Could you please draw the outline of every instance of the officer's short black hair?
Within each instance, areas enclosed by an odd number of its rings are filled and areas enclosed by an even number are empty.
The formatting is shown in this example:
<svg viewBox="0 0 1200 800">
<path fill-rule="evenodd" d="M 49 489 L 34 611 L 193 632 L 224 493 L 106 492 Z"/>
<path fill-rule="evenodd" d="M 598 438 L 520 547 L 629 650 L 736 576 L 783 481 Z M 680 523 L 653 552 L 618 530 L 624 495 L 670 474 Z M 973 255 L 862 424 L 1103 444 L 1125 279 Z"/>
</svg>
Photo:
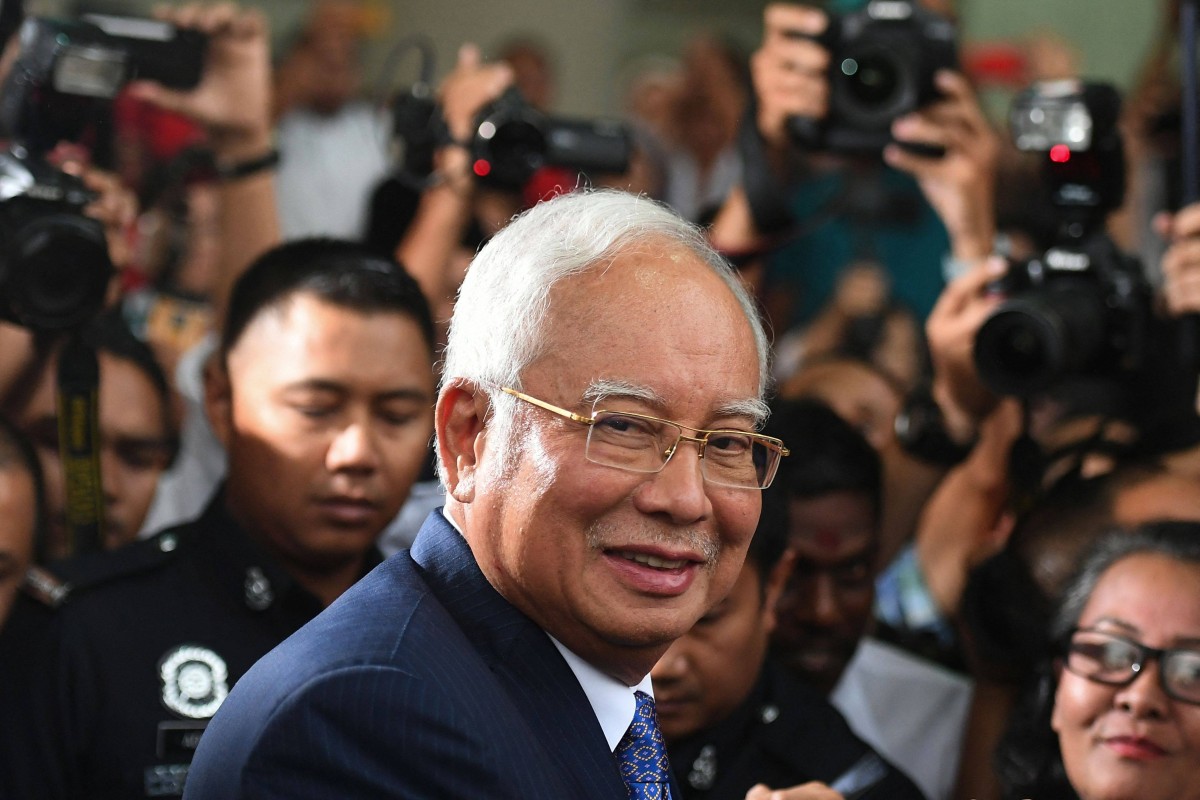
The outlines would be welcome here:
<svg viewBox="0 0 1200 800">
<path fill-rule="evenodd" d="M 767 432 L 782 439 L 791 449 L 792 455 L 782 460 L 772 488 L 776 486 L 789 498 L 810 498 L 840 491 L 861 493 L 869 499 L 876 524 L 880 521 L 882 504 L 882 468 L 879 455 L 861 433 L 820 400 L 804 399 L 778 401 L 772 411 Z"/>
<path fill-rule="evenodd" d="M 6 417 L 0 413 L 0 471 L 14 469 L 26 472 L 30 476 L 34 491 L 34 514 L 33 549 L 35 561 L 41 564 L 44 559 L 45 529 L 47 517 L 44 483 L 40 462 L 30 440 Z"/>
<path fill-rule="evenodd" d="M 762 492 L 762 506 L 758 525 L 747 552 L 746 561 L 748 567 L 752 564 L 759 574 L 761 585 L 765 588 L 768 577 L 782 556 L 786 548 L 789 528 L 787 498 L 779 485 L 776 481 L 772 486 Z"/>
<path fill-rule="evenodd" d="M 434 347 L 434 330 L 430 308 L 416 281 L 395 261 L 377 254 L 354 242 L 328 238 L 307 238 L 288 242 L 271 249 L 254 262 L 238 280 L 232 290 L 221 339 L 221 354 L 227 355 L 251 323 L 259 314 L 298 293 L 310 294 L 327 303 L 363 313 L 397 313 L 408 317 L 417 323 L 432 354 Z"/>
</svg>

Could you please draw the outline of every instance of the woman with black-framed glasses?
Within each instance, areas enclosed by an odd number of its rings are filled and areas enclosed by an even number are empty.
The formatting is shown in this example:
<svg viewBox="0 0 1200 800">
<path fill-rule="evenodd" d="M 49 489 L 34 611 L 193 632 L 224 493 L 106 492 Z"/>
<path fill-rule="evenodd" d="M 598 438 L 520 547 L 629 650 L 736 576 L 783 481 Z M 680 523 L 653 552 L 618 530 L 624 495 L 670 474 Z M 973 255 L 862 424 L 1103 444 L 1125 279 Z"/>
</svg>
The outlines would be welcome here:
<svg viewBox="0 0 1200 800">
<path fill-rule="evenodd" d="M 1052 633 L 1057 644 L 1044 683 L 1024 724 L 1014 726 L 998 754 L 998 768 L 1006 785 L 1005 797 L 1049 800 L 1195 800 L 1200 797 L 1200 522 L 1160 522 L 1108 533 L 1095 543 L 1062 597 Z"/>
</svg>

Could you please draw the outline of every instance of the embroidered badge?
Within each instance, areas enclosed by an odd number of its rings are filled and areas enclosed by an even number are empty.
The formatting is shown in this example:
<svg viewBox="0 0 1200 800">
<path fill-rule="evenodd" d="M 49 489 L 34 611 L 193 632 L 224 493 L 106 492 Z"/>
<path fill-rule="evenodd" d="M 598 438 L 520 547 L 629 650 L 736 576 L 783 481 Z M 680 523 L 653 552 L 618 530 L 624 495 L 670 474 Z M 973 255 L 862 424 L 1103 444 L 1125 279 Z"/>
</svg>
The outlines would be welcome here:
<svg viewBox="0 0 1200 800">
<path fill-rule="evenodd" d="M 182 645 L 165 655 L 160 665 L 160 675 L 163 685 L 162 702 L 171 711 L 191 719 L 206 719 L 214 714 L 228 694 L 228 675 L 226 665 L 222 658 L 210 649 L 191 645 Z"/>
</svg>

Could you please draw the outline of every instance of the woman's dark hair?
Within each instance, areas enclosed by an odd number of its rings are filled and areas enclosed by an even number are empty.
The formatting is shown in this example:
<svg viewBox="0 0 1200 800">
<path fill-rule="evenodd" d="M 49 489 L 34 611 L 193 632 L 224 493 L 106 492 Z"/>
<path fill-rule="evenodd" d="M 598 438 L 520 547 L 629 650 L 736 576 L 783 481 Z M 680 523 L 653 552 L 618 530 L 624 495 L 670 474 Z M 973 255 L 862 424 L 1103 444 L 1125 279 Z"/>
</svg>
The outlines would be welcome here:
<svg viewBox="0 0 1200 800">
<path fill-rule="evenodd" d="M 1049 798 L 1074 800 L 1078 797 L 1067 778 L 1057 737 L 1051 728 L 1056 682 L 1055 661 L 1061 657 L 1063 642 L 1076 626 L 1097 584 L 1112 566 L 1131 556 L 1145 554 L 1159 555 L 1189 564 L 1200 565 L 1200 522 L 1180 521 L 1158 521 L 1127 529 L 1111 529 L 1101 536 L 1085 554 L 1076 573 L 1066 586 L 1051 623 L 1047 639 L 1052 645 L 1039 668 L 1037 678 L 1026 690 L 1012 712 L 1008 727 L 996 752 L 996 766 L 1005 798 Z"/>
<path fill-rule="evenodd" d="M 33 551 L 35 563 L 43 563 L 45 555 L 44 551 L 46 539 L 45 530 L 47 515 L 43 477 L 40 462 L 30 441 L 8 418 L 0 413 L 0 471 L 15 469 L 26 472 L 30 476 L 34 492 L 34 514 Z"/>
<path fill-rule="evenodd" d="M 432 354 L 434 346 L 434 330 L 430 308 L 416 281 L 395 261 L 378 255 L 354 242 L 324 238 L 309 238 L 284 243 L 265 253 L 246 270 L 233 287 L 221 341 L 221 352 L 227 355 L 253 320 L 264 310 L 277 305 L 300 293 L 311 294 L 325 302 L 361 313 L 397 313 L 412 319 L 419 327 Z"/>
</svg>

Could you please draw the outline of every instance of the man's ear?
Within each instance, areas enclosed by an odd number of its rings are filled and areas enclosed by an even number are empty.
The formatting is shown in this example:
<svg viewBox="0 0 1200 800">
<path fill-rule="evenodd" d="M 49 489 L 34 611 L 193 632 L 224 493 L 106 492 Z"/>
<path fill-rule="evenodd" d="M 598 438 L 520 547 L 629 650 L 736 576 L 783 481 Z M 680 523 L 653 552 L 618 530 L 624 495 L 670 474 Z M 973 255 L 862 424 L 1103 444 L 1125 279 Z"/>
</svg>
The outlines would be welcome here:
<svg viewBox="0 0 1200 800">
<path fill-rule="evenodd" d="M 205 411 L 211 427 L 217 438 L 228 452 L 233 425 L 232 420 L 232 389 L 227 369 L 220 354 L 215 352 L 206 360 L 203 372 L 204 398 Z"/>
<path fill-rule="evenodd" d="M 777 625 L 777 613 L 776 608 L 788 580 L 793 570 L 797 555 L 793 549 L 788 548 L 768 574 L 763 593 L 763 627 L 769 635 Z"/>
<path fill-rule="evenodd" d="M 479 465 L 486 434 L 486 418 L 489 408 L 488 395 L 474 384 L 457 380 L 444 388 L 439 396 L 435 412 L 435 428 L 439 459 L 446 473 L 449 494 L 460 503 L 470 503 L 474 496 L 476 470 Z"/>
</svg>

